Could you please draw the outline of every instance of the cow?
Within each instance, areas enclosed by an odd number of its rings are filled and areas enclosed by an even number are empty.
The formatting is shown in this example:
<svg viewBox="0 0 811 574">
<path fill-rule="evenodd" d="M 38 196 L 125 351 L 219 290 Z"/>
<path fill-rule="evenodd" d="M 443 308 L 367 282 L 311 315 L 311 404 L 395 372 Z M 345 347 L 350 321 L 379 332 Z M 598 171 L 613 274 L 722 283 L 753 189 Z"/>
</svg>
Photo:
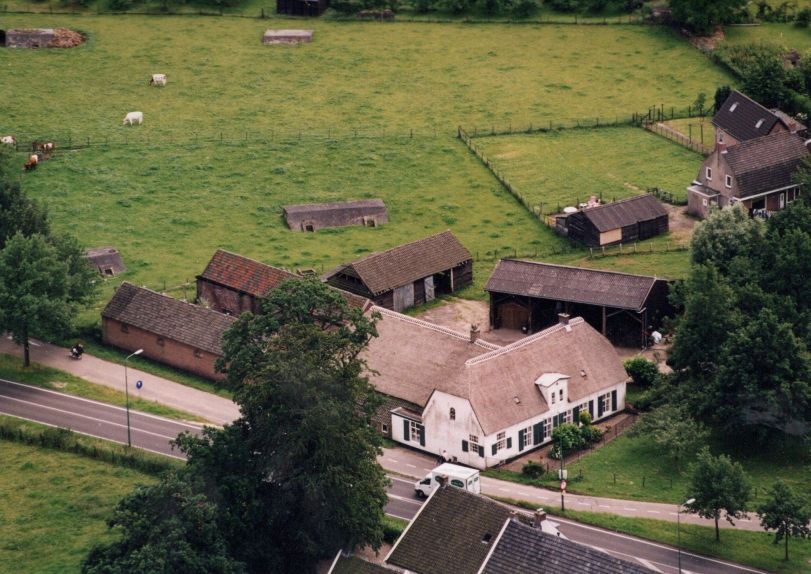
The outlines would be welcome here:
<svg viewBox="0 0 811 574">
<path fill-rule="evenodd" d="M 167 79 L 166 74 L 153 74 L 149 81 L 149 85 L 159 86 L 162 87 L 166 85 Z"/>
<path fill-rule="evenodd" d="M 8 136 L 4 136 L 0 137 L 0 143 L 11 146 L 16 146 L 17 141 L 15 137 L 10 135 Z"/>
<path fill-rule="evenodd" d="M 32 152 L 37 153 L 41 153 L 44 157 L 44 159 L 49 159 L 51 153 L 54 149 L 56 145 L 52 142 L 48 142 L 32 141 Z"/>
<path fill-rule="evenodd" d="M 25 171 L 30 171 L 36 168 L 39 162 L 39 158 L 36 154 L 32 154 L 27 161 L 24 166 Z"/>
<path fill-rule="evenodd" d="M 134 112 L 129 112 L 125 117 L 123 121 L 123 125 L 129 125 L 131 126 L 136 124 L 141 125 L 143 122 L 143 113 L 139 111 Z"/>
</svg>

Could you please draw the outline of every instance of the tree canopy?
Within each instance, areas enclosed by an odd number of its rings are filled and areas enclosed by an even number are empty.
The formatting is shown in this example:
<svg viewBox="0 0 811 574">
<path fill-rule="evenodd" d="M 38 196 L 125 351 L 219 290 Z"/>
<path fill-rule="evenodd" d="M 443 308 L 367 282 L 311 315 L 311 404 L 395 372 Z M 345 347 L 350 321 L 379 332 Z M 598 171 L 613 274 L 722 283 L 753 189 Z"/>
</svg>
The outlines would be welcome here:
<svg viewBox="0 0 811 574">
<path fill-rule="evenodd" d="M 738 11 L 746 5 L 746 0 L 670 0 L 669 4 L 671 8 L 673 21 L 683 25 L 691 30 L 700 34 L 710 34 L 717 25 L 731 22 Z"/>
<path fill-rule="evenodd" d="M 760 517 L 761 524 L 765 530 L 775 530 L 774 544 L 779 544 L 783 539 L 785 548 L 785 560 L 789 559 L 788 545 L 790 537 L 801 538 L 811 538 L 811 528 L 809 524 L 811 520 L 811 510 L 806 499 L 798 494 L 789 486 L 779 479 L 771 489 L 767 501 L 759 506 L 757 511 Z"/>
<path fill-rule="evenodd" d="M 27 197 L 23 192 L 16 174 L 18 168 L 14 168 L 13 160 L 9 146 L 0 145 L 0 250 L 4 247 L 7 240 L 19 232 L 26 236 L 34 234 L 50 235 L 46 209 Z"/>
</svg>

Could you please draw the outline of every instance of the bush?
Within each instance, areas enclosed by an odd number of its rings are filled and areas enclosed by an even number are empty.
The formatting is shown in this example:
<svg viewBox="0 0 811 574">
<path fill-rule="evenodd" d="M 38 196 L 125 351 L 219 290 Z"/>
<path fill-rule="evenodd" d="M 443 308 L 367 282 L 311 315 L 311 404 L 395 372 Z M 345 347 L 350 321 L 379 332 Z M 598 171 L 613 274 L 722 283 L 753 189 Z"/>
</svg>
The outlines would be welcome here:
<svg viewBox="0 0 811 574">
<path fill-rule="evenodd" d="M 553 9 L 557 11 L 566 12 L 574 12 L 579 8 L 579 4 L 578 0 L 545 0 L 545 4 L 549 5 Z"/>
<path fill-rule="evenodd" d="M 600 431 L 597 427 L 591 426 L 584 426 L 580 428 L 580 434 L 584 444 L 584 446 L 594 444 L 600 441 L 603 435 L 602 431 Z"/>
<path fill-rule="evenodd" d="M 539 463 L 532 461 L 528 461 L 522 468 L 522 474 L 527 477 L 533 479 L 538 479 L 543 475 L 545 471 L 543 466 Z"/>
<path fill-rule="evenodd" d="M 580 411 L 578 418 L 579 418 L 579 423 L 586 427 L 592 425 L 592 417 L 589 412 L 584 410 L 585 411 Z"/>
<path fill-rule="evenodd" d="M 518 0 L 513 4 L 512 13 L 513 17 L 517 19 L 522 19 L 527 18 L 533 15 L 537 9 L 537 4 L 535 0 Z"/>
<path fill-rule="evenodd" d="M 398 521 L 385 515 L 383 523 L 383 538 L 386 543 L 393 544 L 402 533 L 405 527 Z"/>
<path fill-rule="evenodd" d="M 636 385 L 645 388 L 649 388 L 655 383 L 659 376 L 659 372 L 656 364 L 642 357 L 637 357 L 625 361 L 624 366 L 626 371 Z"/>
<path fill-rule="evenodd" d="M 811 8 L 805 8 L 797 13 L 795 20 L 795 26 L 803 28 L 808 28 L 811 23 Z"/>
</svg>

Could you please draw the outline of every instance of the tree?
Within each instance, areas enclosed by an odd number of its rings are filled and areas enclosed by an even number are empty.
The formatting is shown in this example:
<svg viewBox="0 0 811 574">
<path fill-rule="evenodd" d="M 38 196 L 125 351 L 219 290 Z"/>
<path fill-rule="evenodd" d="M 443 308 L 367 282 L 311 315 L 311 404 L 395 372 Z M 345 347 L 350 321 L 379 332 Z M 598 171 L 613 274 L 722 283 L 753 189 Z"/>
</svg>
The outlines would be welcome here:
<svg viewBox="0 0 811 574">
<path fill-rule="evenodd" d="M 154 486 L 140 486 L 118 504 L 108 524 L 109 528 L 121 531 L 120 539 L 110 544 L 93 548 L 82 565 L 82 574 L 124 574 L 132 572 L 148 572 L 152 574 L 240 574 L 246 571 L 243 565 L 228 556 L 225 543 L 216 521 L 216 507 L 182 478 L 173 473 Z"/>
<path fill-rule="evenodd" d="M 651 387 L 659 376 L 659 372 L 657 364 L 642 357 L 635 357 L 624 362 L 625 370 L 632 379 L 633 383 L 641 388 L 646 388 Z"/>
<path fill-rule="evenodd" d="M 740 63 L 741 81 L 741 91 L 759 103 L 768 108 L 781 108 L 788 101 L 787 84 L 788 76 L 780 52 L 766 47 L 759 47 L 752 50 L 748 58 Z"/>
<path fill-rule="evenodd" d="M 709 433 L 704 425 L 694 420 L 682 405 L 666 404 L 656 409 L 641 418 L 640 422 L 632 427 L 631 436 L 649 437 L 659 446 L 666 451 L 676 464 L 677 470 L 690 453 L 697 452 L 701 446 L 705 443 Z"/>
<path fill-rule="evenodd" d="M 811 538 L 811 528 L 809 524 L 811 520 L 811 509 L 808 505 L 807 501 L 781 480 L 778 480 L 772 487 L 768 501 L 759 506 L 757 511 L 760 517 L 761 524 L 765 530 L 775 530 L 774 544 L 779 544 L 781 540 L 785 540 L 785 560 L 789 560 L 788 547 L 789 537 L 802 538 Z"/>
<path fill-rule="evenodd" d="M 724 85 L 717 88 L 714 95 L 714 108 L 716 111 L 720 110 L 723 104 L 727 99 L 731 93 L 731 89 L 729 85 Z"/>
<path fill-rule="evenodd" d="M 37 233 L 26 238 L 19 232 L 6 242 L 6 246 L 0 252 L 0 331 L 10 331 L 15 342 L 22 345 L 24 350 L 24 366 L 30 366 L 29 337 L 34 336 L 54 338 L 64 334 L 70 327 L 77 309 L 93 302 L 96 290 L 95 273 L 87 263 L 81 250 L 73 239 L 63 237 L 48 239 Z"/>
<path fill-rule="evenodd" d="M 556 427 L 552 432 L 552 436 L 553 452 L 554 458 L 565 458 L 565 453 L 575 450 L 580 449 L 584 444 L 583 438 L 578 427 L 570 423 L 565 423 Z"/>
<path fill-rule="evenodd" d="M 367 317 L 358 309 L 350 309 L 339 293 L 317 280 L 291 280 L 274 289 L 260 304 L 260 314 L 242 314 L 223 339 L 224 360 L 219 364 L 226 372 L 243 416 L 223 431 L 210 431 L 201 438 L 183 437 L 179 441 L 197 475 L 209 478 L 212 499 L 220 505 L 224 530 L 240 522 L 247 525 L 235 531 L 242 540 L 229 540 L 236 558 L 246 562 L 251 570 L 302 572 L 324 555 L 340 547 L 368 544 L 377 549 L 384 538 L 382 524 L 386 478 L 376 459 L 381 439 L 369 422 L 380 401 L 364 375 L 365 365 L 360 356 L 371 336 L 376 336 L 375 317 Z"/>
<path fill-rule="evenodd" d="M 719 520 L 723 511 L 727 521 L 734 526 L 733 520 L 746 516 L 747 504 L 751 495 L 751 487 L 748 477 L 739 463 L 732 461 L 727 455 L 713 456 L 706 446 L 699 454 L 696 461 L 690 468 L 692 477 L 687 497 L 696 499 L 686 507 L 686 511 L 715 521 L 716 541 L 720 541 Z"/>
<path fill-rule="evenodd" d="M 714 267 L 723 275 L 728 275 L 730 266 L 736 257 L 750 258 L 759 245 L 764 235 L 764 225 L 757 220 L 750 217 L 742 205 L 738 204 L 729 209 L 713 210 L 707 219 L 699 224 L 694 231 L 691 243 L 691 260 L 694 265 L 705 265 Z"/>
<path fill-rule="evenodd" d="M 731 22 L 738 11 L 746 5 L 746 0 L 670 0 L 670 4 L 673 20 L 698 33 L 703 34 L 711 33 L 717 25 Z"/>
<path fill-rule="evenodd" d="M 49 230 L 46 210 L 24 194 L 16 177 L 16 172 L 13 168 L 12 156 L 8 146 L 0 145 L 0 250 L 4 247 L 7 240 L 18 232 L 27 236 L 36 233 L 48 236 Z"/>
</svg>

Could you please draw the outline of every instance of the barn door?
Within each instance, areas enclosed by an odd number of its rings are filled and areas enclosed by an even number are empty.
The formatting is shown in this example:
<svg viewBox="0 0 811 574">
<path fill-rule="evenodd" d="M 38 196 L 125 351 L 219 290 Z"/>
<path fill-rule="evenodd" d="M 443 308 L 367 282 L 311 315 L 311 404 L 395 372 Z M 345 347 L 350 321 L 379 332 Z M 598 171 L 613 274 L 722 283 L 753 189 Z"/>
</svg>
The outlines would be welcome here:
<svg viewBox="0 0 811 574">
<path fill-rule="evenodd" d="M 394 305 L 394 311 L 400 312 L 414 305 L 414 286 L 412 282 L 410 284 L 394 289 L 393 293 Z"/>
<path fill-rule="evenodd" d="M 435 298 L 434 276 L 429 276 L 424 279 L 425 297 L 425 301 L 428 302 L 433 301 Z"/>
</svg>

